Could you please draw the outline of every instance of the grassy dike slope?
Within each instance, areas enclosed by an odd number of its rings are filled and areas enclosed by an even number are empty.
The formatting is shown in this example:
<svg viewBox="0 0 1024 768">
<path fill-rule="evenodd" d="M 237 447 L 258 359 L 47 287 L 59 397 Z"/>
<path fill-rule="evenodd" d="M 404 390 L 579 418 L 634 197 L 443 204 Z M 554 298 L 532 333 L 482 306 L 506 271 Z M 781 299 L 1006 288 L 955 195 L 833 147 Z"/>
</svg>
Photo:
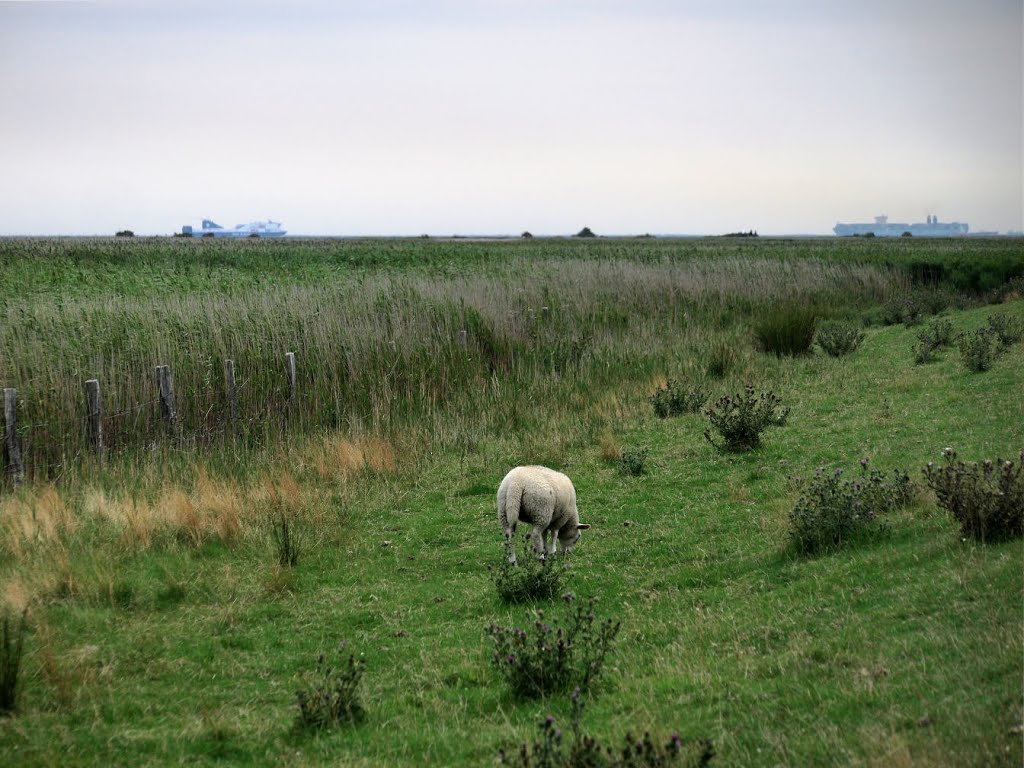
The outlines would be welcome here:
<svg viewBox="0 0 1024 768">
<path fill-rule="evenodd" d="M 624 394 L 613 434 L 623 447 L 649 447 L 648 475 L 628 478 L 600 459 L 597 445 L 560 444 L 555 423 L 547 435 L 487 440 L 468 456 L 436 456 L 423 464 L 365 476 L 350 494 L 293 467 L 312 510 L 316 538 L 293 574 L 274 570 L 270 545 L 255 539 L 228 547 L 127 549 L 119 556 L 74 552 L 74 577 L 91 585 L 38 611 L 28 646 L 22 713 L 0 722 L 0 765 L 82 764 L 489 765 L 500 748 L 534 736 L 536 722 L 550 712 L 563 722 L 569 709 L 565 696 L 525 704 L 510 699 L 489 664 L 488 623 L 530 624 L 530 608 L 499 605 L 485 566 L 501 554 L 492 492 L 527 443 L 554 446 L 540 459 L 557 464 L 576 480 L 583 517 L 594 525 L 573 558 L 570 582 L 577 596 L 599 598 L 598 614 L 622 619 L 622 633 L 585 722 L 588 731 L 615 743 L 626 731 L 713 738 L 721 765 L 1021 765 L 1023 543 L 983 545 L 960 539 L 956 526 L 926 493 L 894 519 L 893 535 L 873 544 L 806 559 L 786 554 L 787 516 L 799 491 L 790 477 L 840 463 L 852 474 L 864 455 L 881 469 L 903 468 L 920 481 L 920 468 L 949 444 L 965 459 L 1015 457 L 1024 443 L 1024 347 L 1017 345 L 986 374 L 967 373 L 954 349 L 933 364 L 912 365 L 913 329 L 873 329 L 852 358 L 766 361 L 765 379 L 792 409 L 789 426 L 767 432 L 762 449 L 746 455 L 720 454 L 703 439 L 704 417 L 657 420 L 639 390 Z M 295 690 L 320 653 L 344 639 L 366 655 L 365 724 L 311 735 L 293 735 Z M 978 327 L 993 308 L 950 314 L 958 330 Z M 1024 301 L 1000 308 L 1024 320 Z"/>
</svg>

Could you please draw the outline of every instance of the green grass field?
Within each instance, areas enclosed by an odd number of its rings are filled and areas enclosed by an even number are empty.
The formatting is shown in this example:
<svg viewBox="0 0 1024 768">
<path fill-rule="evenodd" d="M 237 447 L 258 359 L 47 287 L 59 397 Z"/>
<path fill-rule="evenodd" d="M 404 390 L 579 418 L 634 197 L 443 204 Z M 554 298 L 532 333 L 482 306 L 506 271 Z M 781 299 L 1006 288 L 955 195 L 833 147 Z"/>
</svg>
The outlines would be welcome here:
<svg viewBox="0 0 1024 768">
<path fill-rule="evenodd" d="M 924 485 L 920 469 L 950 445 L 965 459 L 1016 458 L 1024 446 L 1024 345 L 1016 344 L 985 373 L 970 373 L 953 347 L 925 366 L 912 361 L 917 327 L 870 325 L 860 348 L 848 357 L 777 358 L 755 350 L 750 326 L 780 298 L 810 303 L 825 316 L 860 319 L 915 290 L 915 264 L 941 264 L 951 299 L 943 313 L 959 331 L 974 330 L 998 311 L 1024 323 L 1024 301 L 1013 291 L 991 306 L 988 283 L 1024 273 L 1024 252 L 1013 241 L 535 241 L 503 243 L 397 241 L 301 244 L 61 241 L 3 242 L 2 384 L 18 387 L 26 424 L 46 424 L 29 451 L 28 483 L 0 490 L 0 602 L 30 616 L 18 712 L 0 720 L 0 764 L 493 765 L 498 751 L 534 738 L 545 715 L 568 722 L 568 696 L 515 701 L 490 663 L 489 624 L 528 626 L 535 606 L 557 618 L 558 605 L 506 606 L 499 601 L 488 568 L 503 556 L 493 494 L 506 471 L 519 463 L 546 463 L 572 476 L 589 530 L 569 561 L 568 588 L 623 626 L 584 721 L 586 731 L 616 745 L 627 732 L 712 739 L 720 765 L 1013 766 L 1024 760 L 1024 551 L 1021 540 L 989 545 L 966 540 Z M 884 538 L 812 557 L 796 557 L 788 547 L 788 518 L 804 476 L 839 465 L 854 475 L 863 456 L 883 470 L 904 469 L 921 488 Z M 658 383 L 680 375 L 704 382 L 715 398 L 748 382 L 775 391 L 792 410 L 788 425 L 767 431 L 759 450 L 721 454 L 704 439 L 705 415 L 657 419 L 648 400 Z M 171 361 L 182 389 L 184 435 L 167 441 L 155 412 L 128 429 L 111 422 L 112 452 L 102 467 L 84 449 L 77 406 L 83 378 L 100 374 L 119 410 L 146 402 L 151 365 Z M 295 732 L 296 694 L 321 654 L 344 640 L 365 657 L 364 723 L 317 732 Z M 222 429 L 219 370 L 228 355 L 269 372 L 252 375 L 242 434 Z M 280 387 L 274 360 L 293 346 L 306 366 L 296 420 L 285 426 L 258 406 Z M 288 514 L 306 538 L 295 568 L 277 566 L 267 519 L 274 510 Z M 618 451 L 647 448 L 647 474 L 627 477 L 613 460 Z M 985 268 L 956 286 L 974 247 Z M 721 375 L 707 372 L 708 358 L 726 358 Z"/>
</svg>

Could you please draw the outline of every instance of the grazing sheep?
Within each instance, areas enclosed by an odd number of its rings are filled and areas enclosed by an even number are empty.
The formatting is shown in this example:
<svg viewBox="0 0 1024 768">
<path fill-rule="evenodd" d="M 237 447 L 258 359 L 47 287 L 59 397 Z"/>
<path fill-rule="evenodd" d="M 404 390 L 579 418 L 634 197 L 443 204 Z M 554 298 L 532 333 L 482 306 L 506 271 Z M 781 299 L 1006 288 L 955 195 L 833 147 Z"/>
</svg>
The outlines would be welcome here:
<svg viewBox="0 0 1024 768">
<path fill-rule="evenodd" d="M 528 536 L 533 542 L 534 550 L 543 559 L 546 554 L 554 554 L 556 537 L 563 552 L 570 552 L 581 536 L 580 530 L 588 529 L 590 524 L 580 524 L 576 502 L 576 493 L 572 482 L 566 475 L 542 466 L 520 466 L 510 471 L 501 482 L 497 495 L 499 521 L 507 541 L 511 542 L 518 522 L 531 523 L 533 527 Z M 508 561 L 515 565 L 516 557 L 514 544 Z"/>
</svg>

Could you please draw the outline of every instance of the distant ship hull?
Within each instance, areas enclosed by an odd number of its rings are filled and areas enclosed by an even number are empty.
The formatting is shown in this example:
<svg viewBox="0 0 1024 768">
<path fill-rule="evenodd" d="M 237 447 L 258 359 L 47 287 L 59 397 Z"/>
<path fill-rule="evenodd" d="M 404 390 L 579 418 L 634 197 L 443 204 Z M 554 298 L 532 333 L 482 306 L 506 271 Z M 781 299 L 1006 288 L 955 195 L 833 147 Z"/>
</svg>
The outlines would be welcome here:
<svg viewBox="0 0 1024 768">
<path fill-rule="evenodd" d="M 849 224 L 837 223 L 833 229 L 834 233 L 838 236 L 863 236 L 868 234 L 881 237 L 898 237 L 908 233 L 913 236 L 932 237 L 951 237 L 968 235 L 969 224 L 956 222 L 939 222 L 936 216 L 929 216 L 927 223 L 916 223 L 910 224 L 889 222 L 887 216 L 876 216 L 874 223 L 853 223 Z"/>
<path fill-rule="evenodd" d="M 272 237 L 280 237 L 286 234 L 279 222 L 267 221 L 257 221 L 238 225 L 232 229 L 225 228 L 208 219 L 203 219 L 201 229 L 197 231 L 189 225 L 182 226 L 182 234 L 194 236 L 211 236 L 221 238 Z"/>
</svg>

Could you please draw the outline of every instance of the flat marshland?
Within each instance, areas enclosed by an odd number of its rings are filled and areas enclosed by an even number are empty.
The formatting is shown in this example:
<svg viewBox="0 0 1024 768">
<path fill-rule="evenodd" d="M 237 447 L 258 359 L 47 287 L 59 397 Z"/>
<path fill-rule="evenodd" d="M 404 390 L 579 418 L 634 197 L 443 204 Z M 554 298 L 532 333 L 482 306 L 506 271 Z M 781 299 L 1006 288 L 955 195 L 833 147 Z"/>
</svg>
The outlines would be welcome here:
<svg viewBox="0 0 1024 768">
<path fill-rule="evenodd" d="M 492 765 L 499 751 L 538 738 L 538 721 L 569 722 L 569 694 L 515 699 L 492 664 L 491 624 L 531 628 L 537 608 L 553 623 L 564 613 L 559 601 L 507 605 L 499 599 L 490 568 L 503 558 L 494 495 L 502 476 L 516 464 L 546 464 L 572 477 L 589 530 L 568 561 L 565 587 L 622 627 L 584 711 L 583 731 L 618 747 L 626 733 L 711 740 L 721 765 L 1021 765 L 1024 686 L 1024 556 L 1021 539 L 982 543 L 966 538 L 926 484 L 921 470 L 950 446 L 965 460 L 1018 459 L 1024 444 L 1024 344 L 1010 345 L 983 373 L 969 370 L 955 344 L 917 365 L 914 344 L 935 316 L 970 334 L 997 315 L 1024 324 L 1024 249 L 1019 240 L 543 239 L 485 242 L 432 239 L 227 241 L 133 238 L 0 240 L 0 384 L 15 389 L 24 481 L 0 489 L 0 604 L 8 617 L 27 616 L 18 708 L 0 721 L 0 764 Z M 857 476 L 862 458 L 881 472 L 905 471 L 915 485 L 909 501 L 887 515 L 888 533 L 812 555 L 798 555 L 790 542 L 790 512 L 818 468 Z M 659 419 L 650 397 L 670 380 L 705 389 L 712 402 L 747 385 L 776 394 L 791 414 L 750 452 L 722 452 L 706 440 L 704 411 Z M 363 657 L 362 722 L 318 730 L 297 729 L 296 694 L 341 641 Z M 788 313 L 863 327 L 861 346 L 847 356 L 770 354 L 754 342 L 766 319 Z M 82 385 L 92 378 L 101 383 L 105 453 L 98 457 L 91 440 Z M 167 423 L 154 372 L 160 364 L 172 370 L 177 418 Z M 299 540 L 297 562 L 281 565 L 281 519 Z M 226 360 L 237 376 L 235 413 L 225 391 Z M 296 355 L 294 390 L 285 372 L 287 352 Z M 644 466 L 637 476 L 623 471 L 623 455 Z"/>
</svg>

